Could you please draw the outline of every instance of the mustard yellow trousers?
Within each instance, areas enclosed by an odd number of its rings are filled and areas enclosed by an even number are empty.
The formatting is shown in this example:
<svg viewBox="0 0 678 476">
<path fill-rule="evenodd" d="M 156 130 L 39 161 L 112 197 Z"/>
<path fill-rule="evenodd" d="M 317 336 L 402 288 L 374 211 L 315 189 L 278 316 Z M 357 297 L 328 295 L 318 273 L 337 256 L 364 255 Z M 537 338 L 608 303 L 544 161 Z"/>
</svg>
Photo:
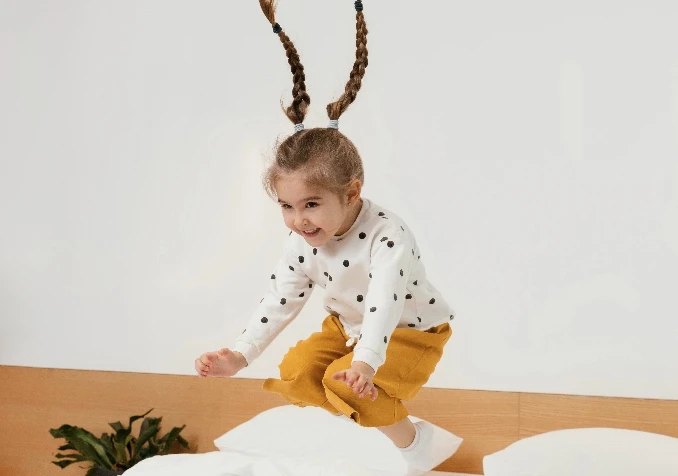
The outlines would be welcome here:
<svg viewBox="0 0 678 476">
<path fill-rule="evenodd" d="M 331 315 L 324 320 L 321 331 L 313 334 L 290 349 L 279 366 L 281 379 L 267 379 L 264 383 L 264 389 L 280 394 L 289 402 L 298 406 L 313 406 L 320 407 L 336 415 L 343 414 L 365 427 L 390 426 L 409 416 L 401 400 L 411 400 L 428 380 L 442 356 L 444 346 L 453 333 L 447 323 L 425 331 L 402 328 L 395 328 L 386 351 L 386 359 L 373 378 L 373 382 L 378 391 L 378 398 L 373 401 L 368 397 L 360 398 L 343 382 L 331 379 L 333 374 L 351 367 L 353 348 L 346 345 L 348 337 L 338 319 Z"/>
</svg>

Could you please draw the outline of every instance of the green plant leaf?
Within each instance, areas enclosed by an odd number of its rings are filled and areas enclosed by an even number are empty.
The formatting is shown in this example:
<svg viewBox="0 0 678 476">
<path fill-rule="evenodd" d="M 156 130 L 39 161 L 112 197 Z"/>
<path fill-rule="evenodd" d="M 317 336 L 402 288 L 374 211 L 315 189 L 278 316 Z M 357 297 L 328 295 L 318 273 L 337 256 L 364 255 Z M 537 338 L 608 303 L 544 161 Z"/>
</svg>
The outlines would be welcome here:
<svg viewBox="0 0 678 476">
<path fill-rule="evenodd" d="M 109 424 L 114 431 L 116 431 L 116 433 L 121 430 L 124 430 L 124 428 L 119 420 L 118 422 L 110 423 Z"/>
<path fill-rule="evenodd" d="M 86 457 L 80 454 L 66 454 L 58 453 L 54 456 L 57 458 L 63 459 L 64 458 L 71 458 L 75 459 L 71 462 L 83 461 L 87 461 Z"/>
<path fill-rule="evenodd" d="M 132 436 L 131 435 L 128 442 L 125 446 L 125 447 L 127 451 L 131 458 L 132 452 L 133 454 L 133 449 L 136 443 L 136 438 Z"/>
<path fill-rule="evenodd" d="M 52 463 L 58 466 L 62 469 L 63 469 L 70 465 L 79 461 L 84 461 L 82 460 L 64 460 L 60 461 L 52 461 Z"/>
<path fill-rule="evenodd" d="M 184 448 L 189 449 L 190 449 L 189 444 L 187 440 L 180 436 L 177 436 L 177 440 Z"/>
<path fill-rule="evenodd" d="M 162 417 L 154 418 L 146 417 L 154 408 L 141 415 L 134 415 L 129 418 L 129 427 L 124 427 L 120 421 L 108 424 L 115 432 L 114 434 L 102 433 L 100 438 L 81 428 L 69 425 L 63 425 L 59 428 L 49 430 L 53 437 L 66 439 L 66 444 L 59 447 L 59 451 L 73 450 L 74 454 L 66 454 L 58 453 L 55 457 L 62 460 L 51 462 L 62 468 L 77 462 L 86 461 L 92 463 L 87 472 L 87 476 L 93 476 L 97 469 L 125 470 L 130 468 L 139 461 L 158 454 L 168 454 L 175 441 L 188 448 L 188 442 L 178 434 L 186 427 L 176 427 L 159 439 Z M 132 426 L 134 422 L 143 418 L 137 439 L 132 434 Z"/>
<path fill-rule="evenodd" d="M 50 432 L 55 438 L 65 438 L 69 444 L 73 446 L 75 450 L 87 458 L 86 461 L 90 461 L 97 464 L 103 468 L 110 469 L 112 463 L 108 458 L 105 449 L 99 439 L 89 432 L 81 428 L 68 425 L 63 425 L 58 429 L 51 429 Z"/>
<path fill-rule="evenodd" d="M 146 459 L 155 455 L 152 451 L 150 447 L 144 447 L 139 451 L 139 456 L 140 460 L 142 460 Z"/>
<path fill-rule="evenodd" d="M 129 427 L 127 427 L 131 430 L 132 423 L 138 420 L 143 418 L 147 415 L 152 411 L 153 411 L 153 408 L 151 408 L 151 409 L 142 415 L 137 415 L 130 417 L 129 422 Z"/>
<path fill-rule="evenodd" d="M 76 448 L 69 443 L 58 448 L 59 451 L 74 450 L 76 450 Z"/>
<path fill-rule="evenodd" d="M 155 422 L 159 419 L 150 418 L 152 417 L 148 417 L 143 420 L 139 431 L 139 435 L 140 439 L 142 434 L 143 435 L 148 432 L 148 428 Z M 154 439 L 155 435 L 156 434 L 151 434 L 150 439 Z M 158 427 L 158 424 L 154 425 Z"/>
<path fill-rule="evenodd" d="M 85 476 L 95 476 L 96 472 L 98 468 L 94 467 L 91 467 L 87 472 Z"/>
<path fill-rule="evenodd" d="M 115 434 L 113 440 L 114 446 L 116 445 L 120 445 L 124 447 L 130 442 L 133 437 L 131 436 L 127 430 L 122 430 Z"/>
<path fill-rule="evenodd" d="M 113 437 L 113 444 L 115 449 L 116 461 L 127 463 L 129 461 L 128 456 L 127 449 L 126 449 L 132 438 L 131 434 L 131 430 L 127 428 L 118 429 Z"/>
<path fill-rule="evenodd" d="M 131 460 L 133 463 L 138 461 L 139 452 L 144 445 L 155 435 L 160 431 L 159 426 L 162 420 L 162 416 L 158 418 L 146 418 L 142 424 L 138 440 L 135 443 L 134 449 Z"/>
<path fill-rule="evenodd" d="M 152 455 L 157 455 L 161 447 L 161 444 L 159 443 L 153 438 L 148 441 L 148 446 L 149 454 Z"/>
<path fill-rule="evenodd" d="M 107 433 L 103 433 L 100 438 L 100 442 L 101 441 L 105 449 L 110 460 L 114 462 L 118 462 L 117 456 L 115 453 L 115 448 L 113 444 L 112 436 Z"/>
<path fill-rule="evenodd" d="M 127 434 L 124 438 L 120 440 L 116 438 L 113 443 L 114 443 L 116 458 L 117 461 L 127 464 L 129 461 L 127 450 L 127 448 L 133 437 L 131 435 Z M 126 431 L 124 430 L 120 433 L 125 433 Z"/>
<path fill-rule="evenodd" d="M 174 441 L 179 437 L 179 433 L 185 428 L 185 424 L 181 427 L 175 427 L 168 433 L 163 437 L 163 441 L 162 448 L 160 454 L 166 454 L 169 452 Z M 182 437 L 183 442 L 187 442 Z"/>
<path fill-rule="evenodd" d="M 179 442 L 188 449 L 188 442 L 179 436 L 179 434 L 186 426 L 185 424 L 184 426 L 171 428 L 173 429 L 170 431 L 167 438 L 167 442 L 166 451 L 170 450 L 175 439 L 181 438 Z"/>
</svg>

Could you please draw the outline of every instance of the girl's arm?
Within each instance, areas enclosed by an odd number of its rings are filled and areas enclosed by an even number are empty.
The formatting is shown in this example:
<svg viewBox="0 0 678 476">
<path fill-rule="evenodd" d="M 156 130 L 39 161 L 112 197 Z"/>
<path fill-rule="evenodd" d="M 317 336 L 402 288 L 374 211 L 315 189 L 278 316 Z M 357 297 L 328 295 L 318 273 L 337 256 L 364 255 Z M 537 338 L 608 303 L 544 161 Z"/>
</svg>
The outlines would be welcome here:
<svg viewBox="0 0 678 476">
<path fill-rule="evenodd" d="M 302 269 L 298 260 L 298 254 L 293 252 L 287 246 L 285 252 L 270 277 L 269 290 L 255 309 L 244 332 L 237 339 L 234 351 L 242 354 L 248 364 L 252 363 L 299 313 L 308 299 L 314 287 L 312 282 Z"/>
<path fill-rule="evenodd" d="M 372 276 L 365 302 L 365 313 L 361 331 L 361 336 L 354 350 L 353 362 L 364 362 L 375 370 L 385 362 L 386 350 L 390 337 L 401 318 L 403 312 L 406 296 L 406 290 L 414 260 L 413 252 L 414 247 L 404 232 L 394 227 L 389 227 L 381 238 L 373 244 L 370 268 Z"/>
</svg>

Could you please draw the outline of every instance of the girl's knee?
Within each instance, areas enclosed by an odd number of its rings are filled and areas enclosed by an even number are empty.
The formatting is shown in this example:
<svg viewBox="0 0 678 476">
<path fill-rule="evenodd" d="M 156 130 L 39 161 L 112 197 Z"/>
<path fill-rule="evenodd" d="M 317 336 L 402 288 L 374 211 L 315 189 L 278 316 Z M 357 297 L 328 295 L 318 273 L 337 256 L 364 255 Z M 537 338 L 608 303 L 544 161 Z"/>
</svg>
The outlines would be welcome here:
<svg viewBox="0 0 678 476">
<path fill-rule="evenodd" d="M 282 380 L 294 380 L 300 378 L 310 377 L 314 376 L 318 378 L 322 376 L 325 369 L 323 365 L 314 358 L 312 354 L 296 345 L 286 353 L 279 365 L 280 376 Z"/>
<path fill-rule="evenodd" d="M 325 367 L 312 359 L 306 354 L 301 353 L 291 349 L 284 357 L 279 365 L 280 375 L 280 380 L 284 382 L 288 392 L 292 393 L 295 397 L 300 398 L 305 395 L 312 396 L 311 399 L 315 401 L 320 395 L 324 395 L 324 388 L 322 382 L 322 378 L 325 371 Z"/>
<path fill-rule="evenodd" d="M 279 365 L 280 378 L 283 380 L 294 380 L 301 374 L 302 366 L 300 361 L 294 348 L 287 352 Z"/>
</svg>

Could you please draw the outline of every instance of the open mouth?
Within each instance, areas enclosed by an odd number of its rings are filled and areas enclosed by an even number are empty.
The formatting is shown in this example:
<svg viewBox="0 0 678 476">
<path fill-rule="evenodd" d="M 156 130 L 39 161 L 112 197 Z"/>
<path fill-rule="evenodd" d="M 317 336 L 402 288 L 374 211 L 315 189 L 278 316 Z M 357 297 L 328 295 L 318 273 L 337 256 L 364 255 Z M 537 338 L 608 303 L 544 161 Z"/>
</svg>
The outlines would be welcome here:
<svg viewBox="0 0 678 476">
<path fill-rule="evenodd" d="M 320 231 L 320 228 L 315 228 L 317 229 L 314 229 L 306 231 L 302 231 L 303 235 L 307 237 L 313 237 L 317 235 Z"/>
</svg>

